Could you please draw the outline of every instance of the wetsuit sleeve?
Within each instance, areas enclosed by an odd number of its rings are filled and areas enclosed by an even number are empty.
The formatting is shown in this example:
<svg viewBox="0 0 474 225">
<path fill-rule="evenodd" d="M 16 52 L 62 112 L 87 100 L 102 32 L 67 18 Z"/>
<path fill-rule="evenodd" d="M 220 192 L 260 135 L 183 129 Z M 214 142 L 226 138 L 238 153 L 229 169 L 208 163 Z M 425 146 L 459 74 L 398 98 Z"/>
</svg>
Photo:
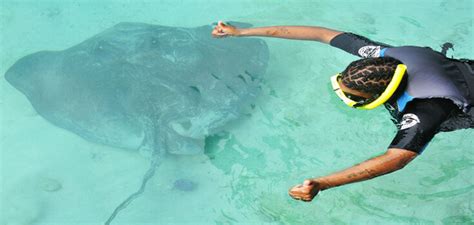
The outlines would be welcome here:
<svg viewBox="0 0 474 225">
<path fill-rule="evenodd" d="M 399 121 L 398 132 L 388 148 L 397 148 L 409 150 L 420 154 L 438 131 L 441 124 L 458 108 L 450 100 L 442 99 L 423 99 L 421 100 L 414 100 L 407 105 L 406 108 Z"/>
<path fill-rule="evenodd" d="M 330 42 L 330 46 L 336 47 L 354 55 L 364 58 L 370 58 L 381 57 L 381 50 L 390 46 L 386 44 L 373 41 L 365 37 L 356 34 L 350 33 L 342 33 L 334 37 Z"/>
</svg>

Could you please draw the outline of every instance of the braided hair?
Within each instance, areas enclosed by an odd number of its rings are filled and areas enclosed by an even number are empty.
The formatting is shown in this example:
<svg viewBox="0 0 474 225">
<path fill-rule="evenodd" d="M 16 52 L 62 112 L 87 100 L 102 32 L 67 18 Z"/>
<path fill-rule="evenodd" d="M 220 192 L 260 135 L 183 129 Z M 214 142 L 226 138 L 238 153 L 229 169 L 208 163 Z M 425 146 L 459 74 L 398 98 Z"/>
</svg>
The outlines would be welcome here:
<svg viewBox="0 0 474 225">
<path fill-rule="evenodd" d="M 383 57 L 379 58 L 369 58 L 357 60 L 348 65 L 348 66 L 342 73 L 342 83 L 346 86 L 352 89 L 371 94 L 381 94 L 385 90 L 392 78 L 396 69 L 397 65 L 402 63 L 398 60 L 390 57 Z"/>
</svg>

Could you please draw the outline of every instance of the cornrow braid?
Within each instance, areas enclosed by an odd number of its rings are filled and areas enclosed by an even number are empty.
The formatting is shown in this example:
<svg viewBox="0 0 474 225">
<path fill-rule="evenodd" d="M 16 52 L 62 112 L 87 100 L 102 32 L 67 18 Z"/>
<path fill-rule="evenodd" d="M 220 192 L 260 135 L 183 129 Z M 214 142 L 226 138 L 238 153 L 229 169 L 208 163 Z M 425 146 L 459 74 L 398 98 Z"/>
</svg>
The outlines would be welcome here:
<svg viewBox="0 0 474 225">
<path fill-rule="evenodd" d="M 367 93 L 374 94 L 381 94 L 385 90 L 392 78 L 396 68 L 398 64 L 402 64 L 399 60 L 389 57 L 383 57 L 381 58 L 369 58 L 357 60 L 348 65 L 348 66 L 342 73 L 342 83 L 346 86 L 353 89 Z"/>
</svg>

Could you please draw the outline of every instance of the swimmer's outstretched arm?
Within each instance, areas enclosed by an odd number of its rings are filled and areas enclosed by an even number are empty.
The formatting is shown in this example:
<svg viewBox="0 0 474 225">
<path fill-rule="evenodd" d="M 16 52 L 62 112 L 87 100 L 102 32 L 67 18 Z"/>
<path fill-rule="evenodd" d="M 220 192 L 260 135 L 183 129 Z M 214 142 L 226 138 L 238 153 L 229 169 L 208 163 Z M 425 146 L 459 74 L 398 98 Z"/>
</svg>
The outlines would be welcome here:
<svg viewBox="0 0 474 225">
<path fill-rule="evenodd" d="M 295 186 L 289 190 L 290 196 L 298 200 L 311 201 L 320 191 L 347 184 L 367 180 L 379 176 L 393 172 L 397 170 L 401 169 L 416 157 L 417 153 L 408 150 L 402 149 L 391 148 L 384 154 L 373 158 L 349 168 L 342 171 L 331 174 L 327 176 L 305 180 L 303 184 Z"/>
<path fill-rule="evenodd" d="M 219 38 L 223 37 L 234 36 L 257 36 L 270 37 L 290 39 L 307 40 L 311 40 L 318 41 L 324 43 L 328 43 L 336 36 L 342 32 L 322 27 L 310 26 L 273 26 L 269 27 L 249 28 L 238 28 L 224 23 L 219 21 L 217 25 L 212 32 L 213 37 Z"/>
</svg>

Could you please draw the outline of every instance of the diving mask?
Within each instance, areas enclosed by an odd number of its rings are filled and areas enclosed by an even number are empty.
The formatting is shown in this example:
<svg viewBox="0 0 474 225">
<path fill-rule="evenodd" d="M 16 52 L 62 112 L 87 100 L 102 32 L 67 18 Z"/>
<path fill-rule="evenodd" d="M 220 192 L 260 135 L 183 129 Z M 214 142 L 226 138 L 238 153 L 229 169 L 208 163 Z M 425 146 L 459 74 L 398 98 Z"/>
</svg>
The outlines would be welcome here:
<svg viewBox="0 0 474 225">
<path fill-rule="evenodd" d="M 348 94 L 345 94 L 342 90 L 338 81 L 340 80 L 341 74 L 337 74 L 331 77 L 331 81 L 332 85 L 334 91 L 341 100 L 347 105 L 354 108 L 371 110 L 375 108 L 386 102 L 395 92 L 399 86 L 405 74 L 406 70 L 406 66 L 403 64 L 399 64 L 396 69 L 392 78 L 386 89 L 381 94 L 376 96 L 372 98 L 367 99 L 359 98 L 361 99 L 356 99 Z"/>
</svg>

